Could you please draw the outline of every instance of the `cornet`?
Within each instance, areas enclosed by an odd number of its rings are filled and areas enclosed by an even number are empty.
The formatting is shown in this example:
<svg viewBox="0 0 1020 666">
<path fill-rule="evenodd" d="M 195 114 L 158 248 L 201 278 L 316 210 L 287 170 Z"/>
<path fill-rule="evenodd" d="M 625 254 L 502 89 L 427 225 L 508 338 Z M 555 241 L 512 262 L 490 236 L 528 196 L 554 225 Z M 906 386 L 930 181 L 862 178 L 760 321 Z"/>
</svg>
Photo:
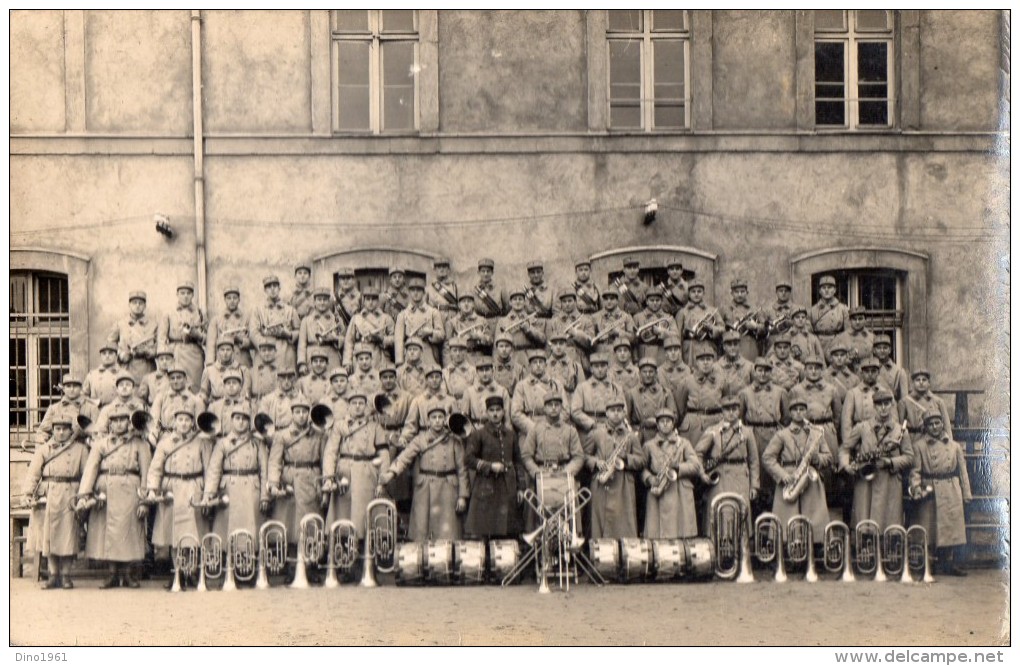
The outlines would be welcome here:
<svg viewBox="0 0 1020 666">
<path fill-rule="evenodd" d="M 758 560 L 764 564 L 776 562 L 776 568 L 774 580 L 778 583 L 783 583 L 787 581 L 784 563 L 784 546 L 782 538 L 782 524 L 777 514 L 766 512 L 758 516 L 754 523 L 755 535 L 755 552 Z"/>
<path fill-rule="evenodd" d="M 653 337 L 646 337 L 645 334 L 651 332 L 659 326 L 672 320 L 671 317 L 665 316 L 646 323 L 636 329 L 636 336 L 647 342 L 651 341 Z"/>
<path fill-rule="evenodd" d="M 284 569 L 287 558 L 287 540 L 286 527 L 281 521 L 267 521 L 259 528 L 259 571 L 255 586 L 256 589 L 269 589 L 268 572 L 278 576 Z"/>
<path fill-rule="evenodd" d="M 806 566 L 805 581 L 811 584 L 818 581 L 814 563 L 813 540 L 813 526 L 809 519 L 802 515 L 797 515 L 790 518 L 787 528 L 788 537 L 787 550 L 789 560 L 794 563 L 804 562 Z"/>
<path fill-rule="evenodd" d="M 824 546 L 824 566 L 827 571 L 835 573 L 842 572 L 841 580 L 848 583 L 855 581 L 853 573 L 850 545 L 850 531 L 847 525 L 840 520 L 829 521 L 825 528 L 823 540 Z"/>
</svg>

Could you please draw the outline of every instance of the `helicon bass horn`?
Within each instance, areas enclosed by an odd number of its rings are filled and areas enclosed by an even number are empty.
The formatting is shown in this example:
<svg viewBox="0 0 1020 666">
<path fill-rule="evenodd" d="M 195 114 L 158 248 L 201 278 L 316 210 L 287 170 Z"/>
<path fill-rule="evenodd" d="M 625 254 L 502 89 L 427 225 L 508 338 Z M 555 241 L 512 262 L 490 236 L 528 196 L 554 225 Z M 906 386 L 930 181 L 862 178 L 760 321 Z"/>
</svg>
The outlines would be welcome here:
<svg viewBox="0 0 1020 666">
<path fill-rule="evenodd" d="M 813 546 L 813 527 L 811 521 L 803 515 L 796 515 L 789 519 L 787 530 L 787 552 L 789 560 L 794 563 L 805 563 L 806 567 L 805 582 L 813 583 L 818 581 L 817 573 L 815 568 Z"/>
<path fill-rule="evenodd" d="M 319 514 L 309 513 L 302 518 L 299 525 L 297 556 L 297 560 L 294 579 L 289 588 L 294 589 L 307 589 L 309 585 L 306 568 L 310 565 L 317 565 L 326 553 L 326 534 L 324 520 Z"/>
<path fill-rule="evenodd" d="M 236 591 L 236 582 L 246 583 L 254 579 L 257 575 L 258 565 L 255 537 L 250 531 L 240 528 L 231 532 L 228 538 L 227 557 L 227 570 L 223 591 Z"/>
<path fill-rule="evenodd" d="M 171 592 L 181 592 L 184 579 L 193 577 L 198 568 L 201 555 L 201 544 L 195 536 L 185 535 L 178 539 L 173 559 L 174 569 L 174 578 L 171 588 Z"/>
<path fill-rule="evenodd" d="M 900 525 L 888 525 L 883 533 L 881 553 L 883 572 L 892 577 L 901 576 L 901 582 L 910 583 L 909 567 L 907 565 L 907 546 L 906 529 Z"/>
<path fill-rule="evenodd" d="M 207 578 L 219 578 L 223 573 L 223 561 L 222 557 L 223 545 L 221 537 L 216 532 L 210 532 L 203 536 L 200 543 L 201 565 L 196 591 L 201 592 L 207 591 Z"/>
<path fill-rule="evenodd" d="M 774 580 L 778 583 L 783 583 L 787 581 L 784 562 L 784 549 L 781 519 L 775 514 L 768 511 L 758 516 L 754 523 L 755 537 L 755 554 L 760 563 L 767 564 L 775 562 L 775 573 Z"/>
<path fill-rule="evenodd" d="M 271 520 L 263 523 L 259 530 L 259 570 L 255 586 L 256 589 L 270 589 L 268 574 L 278 575 L 282 573 L 286 565 L 287 547 L 287 535 L 286 526 L 280 521 Z"/>
<path fill-rule="evenodd" d="M 719 579 L 741 583 L 752 583 L 754 579 L 751 569 L 749 538 L 747 531 L 747 525 L 750 508 L 746 499 L 738 493 L 724 492 L 714 497 L 710 506 L 709 523 L 709 537 L 712 539 L 716 554 L 715 574 Z"/>
<path fill-rule="evenodd" d="M 931 574 L 928 553 L 928 539 L 926 529 L 920 525 L 915 525 L 907 529 L 906 537 L 907 545 L 907 568 L 917 572 L 921 577 L 921 581 L 925 583 L 933 583 L 934 579 Z"/>
<path fill-rule="evenodd" d="M 850 544 L 850 530 L 846 524 L 838 520 L 833 520 L 826 525 L 823 538 L 824 548 L 824 566 L 827 571 L 835 573 L 842 573 L 841 578 L 842 582 L 854 582 Z"/>
<path fill-rule="evenodd" d="M 363 564 L 363 574 L 360 586 L 365 587 L 377 587 L 374 573 L 375 568 L 382 573 L 391 573 L 396 566 L 397 522 L 397 509 L 394 502 L 385 498 L 378 498 L 373 500 L 366 506 L 365 541 Z"/>
<path fill-rule="evenodd" d="M 865 575 L 874 574 L 874 580 L 878 582 L 885 582 L 886 578 L 882 567 L 881 534 L 878 523 L 873 520 L 863 520 L 857 524 L 855 532 L 855 541 L 856 549 L 855 558 L 858 571 Z"/>
<path fill-rule="evenodd" d="M 341 572 L 347 573 L 352 569 L 358 558 L 358 541 L 356 527 L 352 521 L 344 519 L 338 519 L 331 524 L 329 530 L 329 551 L 327 565 L 327 576 L 324 584 L 325 588 L 332 589 L 340 586 Z"/>
</svg>

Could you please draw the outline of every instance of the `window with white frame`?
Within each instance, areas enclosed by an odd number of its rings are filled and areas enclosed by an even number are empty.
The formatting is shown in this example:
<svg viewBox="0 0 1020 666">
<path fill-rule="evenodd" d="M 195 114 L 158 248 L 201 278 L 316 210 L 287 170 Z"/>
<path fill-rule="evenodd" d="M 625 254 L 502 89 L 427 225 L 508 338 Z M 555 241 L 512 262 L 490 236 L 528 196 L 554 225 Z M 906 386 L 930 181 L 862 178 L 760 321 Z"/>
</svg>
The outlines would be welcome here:
<svg viewBox="0 0 1020 666">
<path fill-rule="evenodd" d="M 904 333 L 906 304 L 905 299 L 906 272 L 885 268 L 860 269 L 827 271 L 812 276 L 812 302 L 817 302 L 819 295 L 818 282 L 823 275 L 831 275 L 835 277 L 837 288 L 836 297 L 851 307 L 864 306 L 866 326 L 875 333 L 889 335 L 893 343 L 893 360 L 900 362 L 905 356 L 904 346 L 907 339 Z"/>
<path fill-rule="evenodd" d="M 52 403 L 60 400 L 59 387 L 63 374 L 70 371 L 70 303 L 67 277 L 61 274 L 29 271 L 11 271 L 10 276 L 10 338 L 9 342 L 10 392 L 10 430 L 18 432 L 32 432 L 41 421 L 47 407 Z"/>
<path fill-rule="evenodd" d="M 418 13 L 414 10 L 336 10 L 331 13 L 331 36 L 333 71 L 333 129 L 339 132 L 361 132 L 377 134 L 387 132 L 414 132 L 419 124 L 417 83 L 418 77 Z"/>
<path fill-rule="evenodd" d="M 609 127 L 614 130 L 674 130 L 689 128 L 689 69 L 690 29 L 688 12 L 681 10 L 609 10 L 607 27 L 609 92 Z"/>
<path fill-rule="evenodd" d="M 889 10 L 814 10 L 815 98 L 815 125 L 819 128 L 870 129 L 892 127 L 894 115 L 894 12 Z"/>
</svg>

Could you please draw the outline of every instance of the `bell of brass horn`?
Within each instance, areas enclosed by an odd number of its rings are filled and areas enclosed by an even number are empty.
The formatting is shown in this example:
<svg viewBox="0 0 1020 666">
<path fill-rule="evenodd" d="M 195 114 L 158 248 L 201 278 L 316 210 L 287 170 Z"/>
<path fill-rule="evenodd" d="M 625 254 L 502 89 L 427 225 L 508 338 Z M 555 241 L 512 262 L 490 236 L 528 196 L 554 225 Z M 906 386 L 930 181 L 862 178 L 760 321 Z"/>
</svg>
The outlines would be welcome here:
<svg viewBox="0 0 1020 666">
<path fill-rule="evenodd" d="M 274 430 L 274 423 L 272 418 L 267 414 L 260 412 L 254 417 L 254 428 L 255 432 L 264 437 L 272 435 Z"/>
<path fill-rule="evenodd" d="M 375 411 L 380 414 L 385 413 L 392 403 L 391 399 L 386 394 L 378 393 L 373 399 L 373 403 Z"/>
<path fill-rule="evenodd" d="M 79 429 L 83 432 L 88 433 L 90 428 L 92 424 L 92 419 L 82 414 L 78 414 L 76 418 L 76 423 Z"/>
<path fill-rule="evenodd" d="M 219 433 L 219 418 L 214 412 L 203 412 L 198 415 L 196 420 L 199 430 L 208 435 L 215 435 Z"/>
<path fill-rule="evenodd" d="M 151 415 L 149 412 L 142 410 L 137 410 L 131 414 L 130 420 L 133 429 L 140 432 L 147 430 L 152 419 Z"/>
<path fill-rule="evenodd" d="M 321 430 L 329 430 L 332 426 L 334 418 L 332 409 L 326 405 L 318 404 L 311 408 L 310 417 L 312 424 Z"/>
<path fill-rule="evenodd" d="M 870 481 L 874 479 L 877 472 L 877 465 L 873 462 L 866 462 L 857 470 L 860 477 L 867 481 Z"/>
<path fill-rule="evenodd" d="M 451 432 L 459 437 L 465 437 L 470 433 L 469 426 L 470 421 L 469 421 L 468 417 L 461 413 L 452 413 L 448 420 L 448 425 Z"/>
</svg>

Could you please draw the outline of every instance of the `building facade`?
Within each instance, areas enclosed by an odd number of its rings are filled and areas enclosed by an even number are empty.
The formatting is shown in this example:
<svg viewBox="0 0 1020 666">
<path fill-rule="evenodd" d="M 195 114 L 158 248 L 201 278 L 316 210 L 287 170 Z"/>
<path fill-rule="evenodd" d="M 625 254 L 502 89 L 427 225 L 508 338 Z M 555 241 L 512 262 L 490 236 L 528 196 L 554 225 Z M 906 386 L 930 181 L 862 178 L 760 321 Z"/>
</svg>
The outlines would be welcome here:
<svg viewBox="0 0 1020 666">
<path fill-rule="evenodd" d="M 152 313 L 174 307 L 174 285 L 188 278 L 198 285 L 197 301 L 213 315 L 223 310 L 222 288 L 238 283 L 247 309 L 262 301 L 262 276 L 277 273 L 288 291 L 297 262 L 313 261 L 315 285 L 333 286 L 338 268 L 351 265 L 362 285 L 379 281 L 391 265 L 430 275 L 435 256 L 449 256 L 458 282 L 473 279 L 479 257 L 494 257 L 498 282 L 525 282 L 527 261 L 543 258 L 552 283 L 568 283 L 577 259 L 590 256 L 599 285 L 620 271 L 623 256 L 638 256 L 649 282 L 664 276 L 663 258 L 680 254 L 687 273 L 706 280 L 708 302 L 727 303 L 731 279 L 746 277 L 755 306 L 773 301 L 776 281 L 792 280 L 795 301 L 809 303 L 821 274 L 836 274 L 842 299 L 867 307 L 874 326 L 894 335 L 896 357 L 906 368 L 928 366 L 937 386 L 987 392 L 972 408 L 989 415 L 1007 412 L 987 397 L 1004 376 L 1000 333 L 1009 290 L 1000 277 L 1008 250 L 1008 175 L 1001 159 L 1007 128 L 1002 41 L 1008 40 L 1008 16 L 996 11 L 133 11 L 14 11 L 11 16 L 11 443 L 33 430 L 66 369 L 85 374 L 134 289 L 146 289 Z M 156 214 L 169 218 L 173 239 L 153 231 Z M 645 204 L 657 200 L 656 220 L 644 225 Z"/>
</svg>

